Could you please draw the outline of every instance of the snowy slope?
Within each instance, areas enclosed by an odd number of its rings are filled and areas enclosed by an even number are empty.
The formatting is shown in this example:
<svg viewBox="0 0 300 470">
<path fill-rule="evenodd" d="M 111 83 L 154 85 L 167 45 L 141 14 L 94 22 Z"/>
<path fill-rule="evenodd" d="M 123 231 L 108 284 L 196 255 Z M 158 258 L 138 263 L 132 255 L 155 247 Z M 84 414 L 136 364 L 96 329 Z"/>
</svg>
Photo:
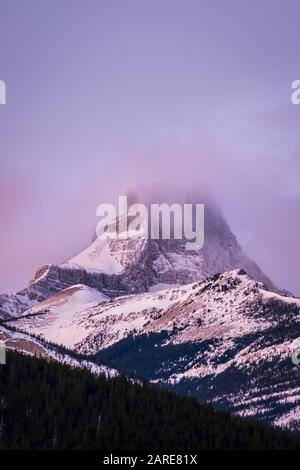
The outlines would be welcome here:
<svg viewBox="0 0 300 470">
<path fill-rule="evenodd" d="M 291 353 L 299 345 L 300 329 L 300 299 L 281 296 L 267 290 L 266 286 L 249 278 L 243 270 L 235 270 L 184 286 L 148 293 L 131 295 L 94 303 L 88 303 L 80 309 L 74 308 L 69 311 L 57 306 L 57 299 L 49 299 L 46 308 L 35 307 L 27 311 L 24 317 L 9 323 L 24 331 L 33 334 L 40 334 L 47 340 L 70 347 L 79 352 L 89 354 L 102 354 L 107 358 L 113 357 L 113 367 L 122 367 L 126 358 L 127 370 L 159 383 L 163 383 L 184 392 L 191 391 L 204 401 L 212 401 L 216 406 L 228 408 L 239 414 L 250 415 L 276 423 L 298 426 L 297 410 L 300 384 L 299 370 L 291 363 Z"/>
<path fill-rule="evenodd" d="M 133 331 L 156 332 L 163 330 L 172 330 L 175 322 L 179 329 L 176 338 L 176 342 L 203 338 L 211 338 L 220 335 L 226 339 L 271 326 L 269 319 L 248 312 L 258 302 L 265 303 L 277 299 L 286 304 L 299 305 L 300 299 L 288 298 L 270 292 L 261 284 L 254 282 L 239 269 L 216 277 L 217 281 L 206 280 L 180 287 L 149 293 L 120 297 L 112 300 L 95 290 L 82 285 L 74 286 L 59 293 L 27 311 L 17 322 L 12 322 L 27 331 L 43 334 L 46 340 L 77 348 L 82 352 L 94 353 L 124 338 Z M 202 322 L 199 329 L 199 318 Z"/>
<path fill-rule="evenodd" d="M 146 240 L 138 240 L 134 241 L 130 240 L 116 240 L 104 241 L 96 239 L 87 248 L 61 265 L 62 268 L 83 269 L 93 272 L 103 272 L 107 274 L 120 274 L 131 264 L 138 260 L 141 250 L 145 248 Z"/>
<path fill-rule="evenodd" d="M 15 294 L 4 294 L 0 295 L 0 319 L 7 319 L 12 317 L 16 317 L 22 314 L 26 310 L 38 304 L 40 302 L 36 299 L 31 299 L 27 293 L 28 292 L 22 292 Z"/>
<path fill-rule="evenodd" d="M 74 337 L 80 339 L 85 337 L 84 333 L 79 326 L 82 319 L 82 311 L 98 306 L 103 302 L 107 301 L 108 297 L 96 290 L 80 284 L 66 289 L 58 293 L 34 307 L 29 311 L 33 322 L 40 326 L 46 320 L 48 326 L 47 333 L 47 341 L 54 342 L 65 346 L 66 347 L 73 346 L 74 342 Z M 35 329 L 34 333 L 38 334 L 42 332 L 40 329 Z"/>
<path fill-rule="evenodd" d="M 270 321 L 258 315 L 251 314 L 247 311 L 253 309 L 253 303 L 264 302 L 276 298 L 287 304 L 299 305 L 300 299 L 287 298 L 266 291 L 263 285 L 253 281 L 240 270 L 236 270 L 216 277 L 218 282 L 207 280 L 185 286 L 155 292 L 122 297 L 112 300 L 93 290 L 99 297 L 95 302 L 81 302 L 75 291 L 79 288 L 84 291 L 83 298 L 88 300 L 90 289 L 83 286 L 75 286 L 59 293 L 26 312 L 16 323 L 27 331 L 44 335 L 45 339 L 69 347 L 74 347 L 85 353 L 94 353 L 122 339 L 132 332 L 158 332 L 162 330 L 172 331 L 175 322 L 179 330 L 176 336 L 176 342 L 211 338 L 220 336 L 225 339 L 237 337 L 243 334 L 270 326 Z M 201 319 L 201 328 L 198 326 Z"/>
<path fill-rule="evenodd" d="M 58 352 L 54 347 L 48 345 L 40 339 L 21 332 L 11 330 L 7 324 L 7 327 L 0 325 L 0 341 L 5 344 L 6 350 L 14 350 L 27 355 L 33 356 L 55 361 L 75 367 L 85 368 L 98 375 L 103 374 L 108 377 L 112 377 L 119 374 L 116 370 L 102 365 L 95 364 L 94 362 L 87 360 L 80 360 L 65 353 Z"/>
</svg>

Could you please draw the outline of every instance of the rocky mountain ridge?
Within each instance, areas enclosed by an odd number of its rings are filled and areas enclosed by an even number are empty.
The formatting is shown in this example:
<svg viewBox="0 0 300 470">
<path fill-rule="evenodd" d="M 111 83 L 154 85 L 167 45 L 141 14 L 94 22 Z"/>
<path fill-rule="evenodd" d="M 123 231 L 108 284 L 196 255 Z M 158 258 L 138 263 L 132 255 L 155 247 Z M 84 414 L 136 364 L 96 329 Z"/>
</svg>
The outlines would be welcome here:
<svg viewBox="0 0 300 470">
<path fill-rule="evenodd" d="M 285 297 L 268 290 L 266 286 L 249 278 L 244 270 L 234 270 L 183 286 L 171 288 L 156 292 L 133 294 L 112 299 L 107 298 L 95 299 L 93 292 L 86 292 L 86 304 L 70 309 L 67 304 L 72 301 L 73 289 L 67 289 L 27 311 L 22 317 L 8 323 L 27 333 L 40 335 L 44 340 L 61 344 L 79 353 L 89 354 L 96 361 L 107 363 L 112 367 L 132 375 L 136 375 L 181 392 L 194 394 L 202 401 L 210 401 L 217 407 L 229 409 L 235 413 L 250 416 L 284 426 L 298 429 L 300 416 L 300 381 L 299 370 L 291 361 L 292 352 L 299 346 L 300 326 L 300 299 Z M 88 290 L 85 286 L 74 286 L 78 289 Z M 61 297 L 69 300 L 61 303 Z"/>
</svg>

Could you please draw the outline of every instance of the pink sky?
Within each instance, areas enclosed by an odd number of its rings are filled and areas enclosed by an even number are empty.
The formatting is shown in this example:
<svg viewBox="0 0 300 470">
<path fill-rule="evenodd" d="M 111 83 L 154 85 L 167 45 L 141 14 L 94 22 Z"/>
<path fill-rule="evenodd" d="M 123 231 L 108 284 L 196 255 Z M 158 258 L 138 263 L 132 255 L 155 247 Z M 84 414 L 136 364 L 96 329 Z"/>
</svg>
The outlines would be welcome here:
<svg viewBox="0 0 300 470">
<path fill-rule="evenodd" d="M 263 0 L 250 2 L 214 0 L 117 1 L 39 0 L 1 0 L 0 27 L 0 78 L 7 83 L 7 104 L 0 107 L 0 209 L 1 213 L 0 252 L 0 291 L 11 291 L 24 287 L 40 264 L 61 262 L 85 246 L 91 238 L 96 223 L 95 210 L 98 203 L 108 201 L 129 186 L 174 185 L 180 194 L 198 186 L 208 186 L 216 196 L 229 222 L 245 249 L 277 284 L 299 294 L 299 187 L 300 107 L 291 105 L 291 81 L 300 78 L 300 61 L 298 49 L 300 4 L 296 1 Z"/>
</svg>

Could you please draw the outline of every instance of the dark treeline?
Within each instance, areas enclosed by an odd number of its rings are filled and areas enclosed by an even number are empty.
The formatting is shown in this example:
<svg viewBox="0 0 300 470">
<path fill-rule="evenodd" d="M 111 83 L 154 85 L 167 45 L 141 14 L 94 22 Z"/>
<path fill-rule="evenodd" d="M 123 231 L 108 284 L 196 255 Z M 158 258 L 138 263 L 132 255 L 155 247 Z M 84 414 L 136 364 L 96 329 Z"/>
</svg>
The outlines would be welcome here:
<svg viewBox="0 0 300 470">
<path fill-rule="evenodd" d="M 252 422 L 231 416 L 227 412 L 214 411 L 209 405 L 201 405 L 193 398 L 183 397 L 150 385 L 140 385 L 121 377 L 107 379 L 103 376 L 97 377 L 86 370 L 71 368 L 58 363 L 25 356 L 15 352 L 9 352 L 7 356 L 7 364 L 0 366 L 0 449 L 88 449 L 111 450 L 140 450 L 239 449 L 282 449 L 299 448 L 299 437 Z"/>
</svg>

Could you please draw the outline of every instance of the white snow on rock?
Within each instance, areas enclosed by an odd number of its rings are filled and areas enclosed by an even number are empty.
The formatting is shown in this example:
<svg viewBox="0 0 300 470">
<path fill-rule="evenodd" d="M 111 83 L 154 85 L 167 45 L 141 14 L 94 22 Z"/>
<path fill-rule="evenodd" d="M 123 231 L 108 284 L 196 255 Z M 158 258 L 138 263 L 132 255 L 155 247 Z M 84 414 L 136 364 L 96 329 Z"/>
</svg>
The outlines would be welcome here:
<svg viewBox="0 0 300 470">
<path fill-rule="evenodd" d="M 112 275 L 113 274 L 120 274 L 138 257 L 146 242 L 146 240 L 133 240 L 129 239 L 125 240 L 101 240 L 96 238 L 91 245 L 75 256 L 59 266 L 66 268 L 78 268 L 87 270 L 87 271 L 99 273 L 100 272 Z"/>
<path fill-rule="evenodd" d="M 109 300 L 102 294 L 92 289 L 82 286 L 74 286 L 65 290 L 26 312 L 16 323 L 25 331 L 42 335 L 46 340 L 89 353 L 94 353 L 117 342 L 134 332 L 150 332 L 171 331 L 175 324 L 178 331 L 172 341 L 176 344 L 188 341 L 194 341 L 218 338 L 229 340 L 254 331 L 262 330 L 271 325 L 268 320 L 248 314 L 245 306 L 261 297 L 264 293 L 258 284 L 236 270 L 224 274 L 214 283 L 208 280 L 177 288 L 168 289 L 152 293 L 136 294 Z"/>
<path fill-rule="evenodd" d="M 195 350 L 194 355 L 185 357 L 188 350 L 183 348 L 183 356 L 177 359 L 177 365 L 168 376 L 168 368 L 162 363 L 160 367 L 166 383 L 177 385 L 183 380 L 197 380 L 224 376 L 233 369 L 243 375 L 253 371 L 255 382 L 245 390 L 226 394 L 225 398 L 237 414 L 257 417 L 266 413 L 269 401 L 276 402 L 280 408 L 282 401 L 289 406 L 296 406 L 299 395 L 299 384 L 294 371 L 281 383 L 281 374 L 278 368 L 278 383 L 260 386 L 260 380 L 254 371 L 263 364 L 266 369 L 277 367 L 276 364 L 287 362 L 292 366 L 291 355 L 298 344 L 298 338 L 288 333 L 285 325 L 298 324 L 300 320 L 300 299 L 282 296 L 266 290 L 264 285 L 249 278 L 243 270 L 237 269 L 183 286 L 164 289 L 160 291 L 129 295 L 110 299 L 99 292 L 81 285 L 76 285 L 65 290 L 26 312 L 23 316 L 8 323 L 25 333 L 40 335 L 44 340 L 63 345 L 83 354 L 94 354 L 130 336 L 166 332 L 167 336 L 163 339 L 162 347 L 183 347 L 190 344 L 206 344 L 203 350 Z M 277 423 L 288 422 L 289 415 L 295 424 L 295 416 L 285 410 L 281 412 L 282 420 Z M 211 401 L 223 404 L 221 381 L 217 393 Z M 289 413 L 284 422 L 283 414 Z M 256 386 L 261 392 L 255 392 Z"/>
<path fill-rule="evenodd" d="M 47 334 L 44 338 L 48 341 L 67 347 L 74 347 L 74 338 L 78 341 L 85 337 L 84 329 L 80 328 L 82 313 L 81 312 L 108 300 L 107 296 L 94 289 L 79 284 L 66 289 L 51 297 L 28 311 L 31 319 L 31 323 L 37 326 L 29 331 L 36 334 L 42 333 L 42 325 L 47 325 Z"/>
<path fill-rule="evenodd" d="M 80 360 L 65 353 L 60 353 L 53 347 L 48 345 L 37 338 L 28 334 L 11 330 L 2 325 L 0 327 L 0 339 L 5 345 L 7 350 L 14 350 L 26 355 L 42 358 L 59 362 L 62 364 L 68 365 L 73 368 L 84 368 L 97 375 L 104 375 L 109 378 L 118 375 L 118 372 L 114 369 L 103 365 L 99 365 L 89 360 Z"/>
</svg>

